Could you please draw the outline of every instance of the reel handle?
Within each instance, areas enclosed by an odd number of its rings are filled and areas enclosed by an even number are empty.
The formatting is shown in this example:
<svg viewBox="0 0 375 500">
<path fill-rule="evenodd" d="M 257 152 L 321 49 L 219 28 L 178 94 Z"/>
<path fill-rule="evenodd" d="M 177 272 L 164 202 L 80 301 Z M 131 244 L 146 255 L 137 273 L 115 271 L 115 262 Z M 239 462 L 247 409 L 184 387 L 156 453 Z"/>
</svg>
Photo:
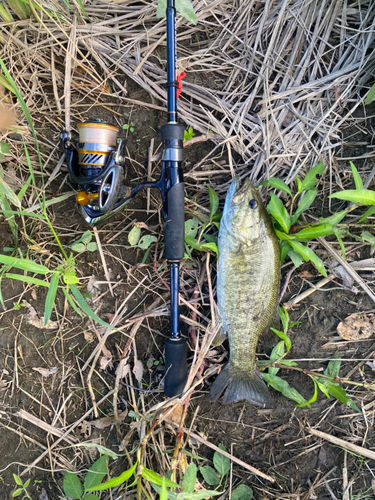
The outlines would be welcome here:
<svg viewBox="0 0 375 500">
<path fill-rule="evenodd" d="M 99 191 L 98 196 L 98 207 L 102 214 L 106 214 L 112 211 L 117 200 L 118 200 L 121 183 L 123 174 L 123 170 L 118 164 L 114 164 L 109 170 L 101 182 Z"/>
</svg>

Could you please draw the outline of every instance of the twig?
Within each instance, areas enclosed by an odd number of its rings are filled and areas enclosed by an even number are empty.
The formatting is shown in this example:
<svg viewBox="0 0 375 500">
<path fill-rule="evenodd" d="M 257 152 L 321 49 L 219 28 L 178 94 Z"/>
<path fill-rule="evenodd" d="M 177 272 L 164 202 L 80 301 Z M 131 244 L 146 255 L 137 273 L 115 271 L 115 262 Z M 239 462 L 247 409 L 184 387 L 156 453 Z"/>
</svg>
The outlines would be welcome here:
<svg viewBox="0 0 375 500">
<path fill-rule="evenodd" d="M 95 225 L 93 229 L 99 252 L 102 262 L 105 275 L 106 278 L 108 282 L 108 286 L 112 297 L 114 297 L 113 289 L 112 288 L 111 281 L 106 262 L 102 248 L 100 239 L 98 231 L 96 226 Z"/>
<path fill-rule="evenodd" d="M 323 432 L 309 427 L 308 432 L 318 437 L 326 440 L 335 445 L 343 448 L 352 452 L 366 457 L 370 459 L 375 460 L 375 452 L 361 446 L 359 446 L 344 440 Z"/>
<path fill-rule="evenodd" d="M 147 175 L 147 181 L 151 181 L 152 165 L 152 160 L 154 144 L 154 139 L 153 137 L 150 141 L 150 145 L 148 150 L 148 154 Z M 151 194 L 150 189 L 147 189 L 147 199 L 146 210 L 147 214 L 149 214 L 150 206 L 150 200 Z"/>
</svg>

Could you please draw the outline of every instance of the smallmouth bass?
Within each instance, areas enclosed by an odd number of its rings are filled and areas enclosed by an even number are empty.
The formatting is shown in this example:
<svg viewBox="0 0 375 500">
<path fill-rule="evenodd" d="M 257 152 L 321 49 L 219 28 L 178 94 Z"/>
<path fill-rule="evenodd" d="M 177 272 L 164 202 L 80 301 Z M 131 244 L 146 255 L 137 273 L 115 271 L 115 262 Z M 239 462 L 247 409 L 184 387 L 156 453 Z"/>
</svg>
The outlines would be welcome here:
<svg viewBox="0 0 375 500">
<path fill-rule="evenodd" d="M 277 309 L 280 274 L 280 261 L 279 242 L 274 232 L 271 220 L 262 203 L 260 196 L 247 178 L 242 187 L 238 177 L 235 177 L 229 189 L 226 198 L 219 232 L 218 243 L 219 257 L 217 271 L 217 306 L 223 321 L 222 329 L 228 335 L 230 350 L 229 362 L 220 373 L 213 383 L 210 390 L 210 401 L 217 401 L 225 390 L 222 404 L 246 400 L 257 406 L 270 407 L 272 403 L 268 388 L 256 370 L 256 348 L 260 334 L 267 328 L 275 317 Z"/>
</svg>

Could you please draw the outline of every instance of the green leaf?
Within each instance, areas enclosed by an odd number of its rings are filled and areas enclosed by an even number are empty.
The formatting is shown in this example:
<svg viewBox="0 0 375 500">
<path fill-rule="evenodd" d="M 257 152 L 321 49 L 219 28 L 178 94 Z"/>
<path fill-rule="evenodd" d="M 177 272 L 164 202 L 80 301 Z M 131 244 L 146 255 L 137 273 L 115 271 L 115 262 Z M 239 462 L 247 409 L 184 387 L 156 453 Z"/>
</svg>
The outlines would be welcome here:
<svg viewBox="0 0 375 500">
<path fill-rule="evenodd" d="M 266 383 L 273 387 L 275 389 L 280 392 L 286 397 L 294 401 L 299 404 L 304 403 L 305 399 L 303 397 L 298 391 L 290 386 L 287 382 L 276 375 L 271 374 L 262 372 L 261 374 Z"/>
<path fill-rule="evenodd" d="M 65 269 L 63 275 L 63 280 L 65 284 L 70 285 L 74 285 L 79 282 L 79 280 L 76 275 L 76 273 L 74 269 Z"/>
<path fill-rule="evenodd" d="M 318 385 L 314 377 L 310 376 L 314 383 L 314 393 L 311 399 L 305 402 L 306 403 L 297 404 L 296 407 L 304 407 L 308 406 L 316 401 L 318 393 Z"/>
<path fill-rule="evenodd" d="M 128 237 L 128 241 L 131 246 L 133 246 L 137 245 L 139 240 L 141 236 L 141 231 L 140 227 L 136 226 L 134 226 L 129 233 Z"/>
<path fill-rule="evenodd" d="M 361 234 L 361 236 L 362 240 L 368 243 L 373 247 L 375 246 L 375 237 L 371 233 L 367 231 L 363 231 Z"/>
<path fill-rule="evenodd" d="M 63 483 L 63 489 L 66 496 L 70 497 L 74 500 L 80 499 L 84 491 L 81 481 L 75 473 L 68 471 L 65 472 Z"/>
<path fill-rule="evenodd" d="M 72 447 L 79 447 L 92 448 L 96 448 L 99 452 L 100 454 L 108 456 L 115 459 L 119 457 L 121 455 L 119 455 L 113 451 L 101 445 L 95 443 L 91 443 L 90 442 L 86 443 L 80 443 L 72 445 Z"/>
<path fill-rule="evenodd" d="M 352 400 L 346 393 L 344 389 L 338 384 L 333 382 L 325 382 L 324 385 L 325 385 L 327 389 L 329 394 L 342 403 L 357 411 L 361 413 L 361 410 L 355 404 Z"/>
<path fill-rule="evenodd" d="M 334 359 L 337 357 L 337 353 L 334 358 L 330 360 L 324 372 L 324 374 L 333 378 L 339 377 L 339 373 L 341 365 L 341 360 L 337 359 Z"/>
<path fill-rule="evenodd" d="M 301 256 L 294 251 L 295 250 L 290 249 L 290 250 L 288 253 L 288 255 L 292 261 L 295 267 L 297 268 L 303 264 L 303 260 Z"/>
<path fill-rule="evenodd" d="M 290 241 L 289 243 L 294 250 L 306 261 L 311 261 L 316 267 L 321 274 L 326 277 L 327 275 L 323 263 L 319 257 L 307 246 L 299 242 L 295 241 Z"/>
<path fill-rule="evenodd" d="M 86 491 L 90 488 L 94 487 L 100 484 L 106 475 L 107 471 L 108 457 L 104 455 L 95 461 L 88 471 L 85 476 L 84 484 L 84 488 Z"/>
<path fill-rule="evenodd" d="M 305 192 L 305 193 L 300 201 L 296 211 L 295 212 L 292 216 L 291 219 L 293 225 L 298 219 L 300 214 L 308 209 L 314 201 L 318 193 L 318 189 L 314 188 L 313 188 Z"/>
<path fill-rule="evenodd" d="M 207 243 L 202 243 L 201 246 L 204 250 L 206 250 L 214 252 L 216 254 L 218 254 L 218 248 L 216 243 L 214 242 L 209 242 Z"/>
<path fill-rule="evenodd" d="M 280 341 L 273 349 L 270 356 L 270 362 L 274 363 L 275 362 L 283 356 L 285 352 L 285 343 L 284 341 Z M 272 375 L 276 375 L 279 370 L 279 368 L 271 367 L 268 369 L 268 373 Z M 273 328 L 272 331 L 277 332 Z M 281 333 L 283 332 L 278 332 Z"/>
<path fill-rule="evenodd" d="M 229 471 L 230 469 L 230 459 L 217 451 L 215 451 L 213 458 L 213 464 L 217 472 L 222 476 L 226 475 Z M 222 446 L 224 445 L 219 444 L 219 447 L 225 451 L 227 450 Z"/>
<path fill-rule="evenodd" d="M 197 24 L 197 20 L 192 4 L 190 0 L 176 0 L 175 5 L 176 5 L 176 9 L 182 16 L 195 25 Z M 167 4 L 166 0 L 158 0 L 156 17 L 161 18 L 165 17 Z"/>
<path fill-rule="evenodd" d="M 241 484 L 236 488 L 232 491 L 231 498 L 231 500 L 251 500 L 253 497 L 253 490 L 245 484 Z"/>
<path fill-rule="evenodd" d="M 93 234 L 92 233 L 90 230 L 87 230 L 76 243 L 81 242 L 85 243 L 83 244 L 89 244 L 92 239 Z"/>
<path fill-rule="evenodd" d="M 197 468 L 195 464 L 196 463 L 191 462 L 187 468 L 185 472 L 182 485 L 183 487 L 183 491 L 187 493 L 191 493 L 194 491 L 197 477 Z"/>
<path fill-rule="evenodd" d="M 216 496 L 221 495 L 225 492 L 221 492 L 213 490 L 209 490 L 201 489 L 203 490 L 199 490 L 192 493 L 187 493 L 183 492 L 176 495 L 176 500 L 201 500 L 209 498 L 213 496 Z"/>
<path fill-rule="evenodd" d="M 292 195 L 290 188 L 289 188 L 285 182 L 278 178 L 272 177 L 267 180 L 261 183 L 260 186 L 266 186 L 274 188 L 284 192 L 290 195 Z"/>
<path fill-rule="evenodd" d="M 274 193 L 270 193 L 271 200 L 267 206 L 267 210 L 280 225 L 285 232 L 288 233 L 291 225 L 291 221 L 289 216 L 282 202 Z"/>
<path fill-rule="evenodd" d="M 10 273 L 5 273 L 4 276 L 10 279 L 13 279 L 31 284 L 45 287 L 49 287 L 50 286 L 48 282 L 35 278 L 27 276 Z"/>
<path fill-rule="evenodd" d="M 20 477 L 17 475 L 13 473 L 13 477 L 16 484 L 20 486 L 23 486 L 23 483 Z"/>
<path fill-rule="evenodd" d="M 91 252 L 95 252 L 98 248 L 98 247 L 96 242 L 91 242 L 87 244 L 87 250 Z"/>
<path fill-rule="evenodd" d="M 68 302 L 75 312 L 81 317 L 83 317 L 82 313 L 81 312 L 76 305 L 74 301 L 67 290 L 64 288 L 62 289 L 66 299 L 68 300 Z"/>
<path fill-rule="evenodd" d="M 375 213 L 375 206 L 372 206 L 368 208 L 364 214 L 359 220 L 358 222 L 361 223 L 367 221 L 367 218 Z"/>
<path fill-rule="evenodd" d="M 334 233 L 333 227 L 329 224 L 318 224 L 320 225 L 316 225 L 306 228 L 302 229 L 302 230 L 295 233 L 292 234 L 294 234 L 296 238 L 309 240 L 320 237 L 330 235 Z"/>
<path fill-rule="evenodd" d="M 98 497 L 95 495 L 91 493 L 89 493 L 84 495 L 83 500 L 98 500 Z"/>
<path fill-rule="evenodd" d="M 361 178 L 359 174 L 357 169 L 354 164 L 350 161 L 350 164 L 352 171 L 355 184 L 356 190 L 362 190 L 363 188 L 363 183 Z"/>
<path fill-rule="evenodd" d="M 27 479 L 23 486 L 25 490 L 29 485 L 31 480 L 32 479 L 29 479 L 31 478 Z"/>
<path fill-rule="evenodd" d="M 0 263 L 12 267 L 38 274 L 45 274 L 51 272 L 48 268 L 42 265 L 36 263 L 28 259 L 24 259 L 3 255 L 0 254 Z"/>
<path fill-rule="evenodd" d="M 291 247 L 290 246 L 286 241 L 282 241 L 280 244 L 280 264 L 281 266 L 284 264 L 286 256 L 287 256 L 289 251 L 291 251 Z"/>
<path fill-rule="evenodd" d="M 10 148 L 9 144 L 4 142 L 0 142 L 0 154 L 8 154 L 10 150 Z"/>
<path fill-rule="evenodd" d="M 82 252 L 86 251 L 86 245 L 82 243 L 75 243 L 77 244 L 73 244 L 71 247 L 72 250 L 78 253 L 82 253 Z"/>
<path fill-rule="evenodd" d="M 114 327 L 99 318 L 91 309 L 78 289 L 76 285 L 73 284 L 68 286 L 78 304 L 81 309 L 92 319 L 98 323 L 109 328 L 114 329 Z"/>
<path fill-rule="evenodd" d="M 294 235 L 290 235 L 278 230 L 278 229 L 275 228 L 275 233 L 278 238 L 282 241 L 288 241 L 296 239 Z"/>
<path fill-rule="evenodd" d="M 336 193 L 329 196 L 329 198 L 335 198 L 365 205 L 375 205 L 375 192 L 371 190 L 363 189 L 358 190 L 347 190 Z"/>
<path fill-rule="evenodd" d="M 365 105 L 369 105 L 375 98 L 375 83 L 370 89 L 368 93 L 365 101 Z"/>
<path fill-rule="evenodd" d="M 297 194 L 301 192 L 302 184 L 301 180 L 297 177 L 296 179 L 297 183 L 297 189 L 298 193 Z"/>
<path fill-rule="evenodd" d="M 202 237 L 208 242 L 211 243 L 217 243 L 217 237 L 216 235 L 212 235 L 207 233 L 203 233 Z"/>
<path fill-rule="evenodd" d="M 287 310 L 284 306 L 280 305 L 278 308 L 278 310 L 279 316 L 283 326 L 283 330 L 285 334 L 286 334 L 289 328 L 289 323 L 290 319 L 289 314 Z"/>
<path fill-rule="evenodd" d="M 148 481 L 155 484 L 159 486 L 162 486 L 163 479 L 165 480 L 166 487 L 177 488 L 179 488 L 179 485 L 166 478 L 164 478 L 162 476 L 155 472 L 146 468 L 147 467 L 143 467 L 142 472 L 142 477 Z"/>
<path fill-rule="evenodd" d="M 23 492 L 23 488 L 19 488 L 17 489 L 16 489 L 12 495 L 13 498 L 17 497 Z"/>
<path fill-rule="evenodd" d="M 206 483 L 211 486 L 217 486 L 220 484 L 220 480 L 218 476 L 213 468 L 207 465 L 203 466 L 202 465 L 199 469 Z"/>
<path fill-rule="evenodd" d="M 322 382 L 318 380 L 316 380 L 316 382 L 319 388 L 328 399 L 330 396 L 327 388 L 323 381 Z M 323 380 L 325 379 L 321 379 L 319 380 Z"/>
<path fill-rule="evenodd" d="M 194 218 L 186 220 L 185 223 L 185 237 L 195 238 L 197 234 L 198 230 L 198 226 L 199 222 L 197 218 L 195 216 Z"/>
<path fill-rule="evenodd" d="M 309 170 L 302 182 L 301 189 L 301 191 L 306 191 L 311 189 L 312 187 L 313 189 L 318 181 L 319 180 L 315 177 L 318 175 L 322 175 L 324 170 L 324 164 L 320 161 L 316 166 Z"/>
<path fill-rule="evenodd" d="M 331 226 L 335 226 L 339 223 L 340 223 L 347 213 L 347 210 L 343 210 L 341 211 L 336 213 L 329 217 L 325 218 L 319 218 L 319 223 L 322 224 L 330 224 Z"/>
<path fill-rule="evenodd" d="M 168 496 L 166 484 L 166 478 L 164 477 L 162 477 L 162 482 L 160 496 L 160 500 L 168 500 Z"/>
<path fill-rule="evenodd" d="M 48 325 L 47 324 L 50 319 L 55 301 L 58 286 L 60 275 L 58 272 L 55 272 L 52 277 L 50 283 L 45 303 L 44 314 L 44 325 Z"/>
<path fill-rule="evenodd" d="M 2 177 L 0 175 L 0 189 L 9 201 L 11 203 L 19 208 L 22 208 L 21 203 L 17 196 L 8 184 L 4 181 Z"/>
<path fill-rule="evenodd" d="M 291 348 L 291 340 L 288 336 L 288 335 L 283 332 L 282 332 L 271 327 L 270 326 L 270 330 L 273 332 L 286 343 L 285 344 L 288 353 Z M 275 375 L 277 373 L 276 371 Z"/>
<path fill-rule="evenodd" d="M 138 247 L 142 249 L 146 249 L 150 247 L 151 244 L 157 241 L 157 237 L 156 236 L 147 234 L 140 239 L 138 243 Z"/>
<path fill-rule="evenodd" d="M 97 486 L 91 488 L 86 490 L 87 491 L 101 491 L 107 489 L 113 488 L 121 485 L 129 479 L 134 473 L 136 469 L 137 465 L 137 463 L 135 463 L 132 468 L 128 470 L 123 472 L 120 476 L 113 478 L 110 480 Z"/>
<path fill-rule="evenodd" d="M 209 193 L 210 213 L 210 220 L 212 220 L 212 217 L 216 214 L 219 204 L 219 198 L 216 192 L 209 186 L 207 186 Z"/>
</svg>

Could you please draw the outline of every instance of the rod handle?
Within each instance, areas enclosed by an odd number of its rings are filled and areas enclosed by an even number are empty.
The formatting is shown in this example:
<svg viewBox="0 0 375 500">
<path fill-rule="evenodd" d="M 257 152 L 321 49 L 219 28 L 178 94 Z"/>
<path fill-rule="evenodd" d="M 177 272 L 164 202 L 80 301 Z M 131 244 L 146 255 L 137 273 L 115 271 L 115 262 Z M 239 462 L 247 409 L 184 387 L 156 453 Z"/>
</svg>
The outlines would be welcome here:
<svg viewBox="0 0 375 500">
<path fill-rule="evenodd" d="M 166 205 L 167 209 L 166 220 L 164 228 L 165 258 L 170 261 L 179 261 L 183 259 L 184 255 L 184 243 L 185 229 L 184 225 L 185 221 L 184 204 L 184 182 L 180 182 L 173 186 L 167 191 L 166 200 Z"/>
<path fill-rule="evenodd" d="M 164 392 L 167 397 L 173 397 L 181 394 L 185 386 L 187 379 L 187 351 L 186 338 L 172 339 L 170 338 L 165 340 L 165 361 L 166 373 L 164 381 Z"/>
</svg>

